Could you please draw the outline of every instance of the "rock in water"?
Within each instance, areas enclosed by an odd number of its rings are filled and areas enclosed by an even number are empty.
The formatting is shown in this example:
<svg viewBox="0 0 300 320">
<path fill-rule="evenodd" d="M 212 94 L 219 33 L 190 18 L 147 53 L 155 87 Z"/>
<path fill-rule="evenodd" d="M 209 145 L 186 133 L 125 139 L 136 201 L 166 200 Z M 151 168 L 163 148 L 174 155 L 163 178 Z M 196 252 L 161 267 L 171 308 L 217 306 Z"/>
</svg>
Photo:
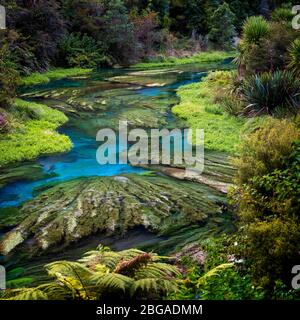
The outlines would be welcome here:
<svg viewBox="0 0 300 320">
<path fill-rule="evenodd" d="M 166 235 L 175 228 L 178 230 L 193 223 L 205 223 L 209 217 L 221 213 L 220 200 L 223 199 L 219 192 L 207 186 L 190 182 L 182 181 L 178 184 L 178 180 L 157 175 L 152 176 L 128 174 L 120 177 L 98 177 L 79 179 L 59 184 L 53 187 L 27 203 L 20 209 L 25 218 L 22 222 L 5 235 L 0 245 L 1 252 L 5 255 L 19 248 L 24 248 L 29 256 L 37 255 L 46 252 L 61 250 L 84 237 L 97 233 L 112 235 L 123 235 L 130 229 L 137 226 L 143 226 L 147 229 L 159 234 Z"/>
</svg>

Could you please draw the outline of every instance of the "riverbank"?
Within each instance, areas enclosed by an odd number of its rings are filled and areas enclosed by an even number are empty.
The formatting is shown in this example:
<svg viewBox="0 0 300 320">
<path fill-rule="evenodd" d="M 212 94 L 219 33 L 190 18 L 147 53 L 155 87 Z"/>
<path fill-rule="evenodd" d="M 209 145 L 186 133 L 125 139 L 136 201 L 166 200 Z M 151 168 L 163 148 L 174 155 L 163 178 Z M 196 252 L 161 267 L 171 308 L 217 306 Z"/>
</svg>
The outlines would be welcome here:
<svg viewBox="0 0 300 320">
<path fill-rule="evenodd" d="M 181 87 L 177 90 L 177 94 L 181 99 L 180 103 L 172 108 L 172 112 L 177 116 L 186 120 L 191 129 L 203 129 L 205 133 L 205 149 L 223 152 L 232 154 L 236 153 L 238 144 L 240 140 L 240 134 L 246 122 L 244 118 L 229 115 L 224 109 L 219 99 L 222 91 L 224 91 L 229 84 L 231 71 L 219 71 L 211 73 L 200 82 L 187 85 Z"/>
<path fill-rule="evenodd" d="M 21 79 L 20 85 L 23 86 L 29 86 L 43 84 L 50 82 L 52 80 L 56 80 L 65 78 L 70 77 L 80 76 L 88 74 L 92 71 L 92 69 L 76 68 L 67 68 L 69 69 L 62 68 L 58 68 L 46 72 L 44 73 L 32 73 L 31 75 L 23 77 Z"/>
<path fill-rule="evenodd" d="M 5 111 L 5 117 L 9 119 L 9 128 L 6 133 L 2 133 L 0 137 L 0 167 L 5 166 L 22 161 L 36 159 L 38 156 L 64 152 L 70 149 L 72 146 L 70 139 L 66 136 L 58 133 L 56 129 L 63 124 L 68 121 L 68 118 L 61 112 L 45 105 L 32 102 L 28 102 L 17 98 L 14 103 L 8 111 Z"/>
<path fill-rule="evenodd" d="M 182 65 L 195 64 L 206 64 L 220 62 L 225 61 L 223 60 L 233 58 L 237 55 L 235 51 L 208 51 L 206 52 L 201 52 L 192 56 L 179 58 L 175 57 L 160 56 L 148 62 L 143 62 L 133 65 L 132 68 L 139 69 L 150 69 L 155 68 L 174 67 Z"/>
</svg>

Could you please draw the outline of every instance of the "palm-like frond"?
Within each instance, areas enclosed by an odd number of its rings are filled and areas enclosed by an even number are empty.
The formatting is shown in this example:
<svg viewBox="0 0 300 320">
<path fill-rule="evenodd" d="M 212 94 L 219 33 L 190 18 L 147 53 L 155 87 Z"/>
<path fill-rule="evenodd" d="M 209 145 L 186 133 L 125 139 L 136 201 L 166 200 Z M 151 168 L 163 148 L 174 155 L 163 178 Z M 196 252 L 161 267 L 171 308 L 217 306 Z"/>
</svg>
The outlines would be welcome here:
<svg viewBox="0 0 300 320">
<path fill-rule="evenodd" d="M 138 295 L 136 296 L 152 294 L 154 293 L 159 294 L 165 294 L 172 291 L 175 291 L 177 287 L 176 286 L 175 282 L 170 281 L 170 280 L 158 278 L 144 278 L 134 282 L 133 286 L 131 288 L 130 293 L 131 291 L 131 296 Z"/>
<path fill-rule="evenodd" d="M 115 269 L 115 268 L 122 258 L 122 257 L 119 253 L 110 251 L 110 252 L 104 251 L 106 252 L 97 252 L 87 253 L 84 258 L 80 259 L 79 262 L 84 263 L 87 267 L 92 269 L 98 264 L 102 264 L 106 266 L 111 270 Z"/>
<path fill-rule="evenodd" d="M 36 288 L 26 288 L 10 290 L 6 290 L 4 294 L 1 299 L 4 300 L 48 300 L 48 297 L 46 293 L 38 287 Z"/>
<path fill-rule="evenodd" d="M 179 276 L 180 273 L 176 267 L 165 263 L 161 263 L 157 262 L 155 263 L 151 263 L 144 267 L 139 269 L 135 274 L 136 279 L 140 279 L 149 277 L 158 278 L 156 277 L 166 278 L 166 277 L 170 278 L 173 276 Z"/>
<path fill-rule="evenodd" d="M 54 282 L 50 282 L 39 286 L 37 288 L 47 295 L 48 300 L 67 300 L 75 298 L 74 290 L 73 290 L 66 286 L 61 283 Z"/>
<path fill-rule="evenodd" d="M 235 267 L 233 263 L 224 263 L 212 269 L 203 275 L 198 281 L 197 285 L 198 287 L 202 285 L 207 279 L 211 277 L 218 276 L 220 272 L 221 272 L 227 269 Z"/>
<path fill-rule="evenodd" d="M 116 291 L 117 290 L 121 290 L 125 293 L 126 288 L 130 287 L 133 284 L 134 280 L 124 275 L 115 273 L 94 273 L 91 277 L 90 279 L 92 283 L 95 283 L 95 285 L 104 290 L 108 289 Z"/>
<path fill-rule="evenodd" d="M 74 299 L 76 297 L 84 299 L 89 299 L 90 297 L 87 287 L 88 285 L 88 280 L 92 273 L 87 267 L 77 262 L 61 261 L 57 261 L 59 262 L 54 262 L 49 264 L 45 266 L 47 270 L 49 275 L 55 277 L 57 282 L 66 288 Z"/>
<path fill-rule="evenodd" d="M 35 288 L 12 290 L 8 290 L 3 298 L 6 299 L 22 299 L 26 300 L 31 299 L 100 299 L 106 296 L 117 295 L 124 296 L 137 294 L 138 297 L 159 297 L 176 288 L 174 277 L 179 274 L 177 268 L 161 261 L 168 259 L 167 257 L 161 257 L 153 253 L 148 253 L 135 249 L 131 249 L 118 252 L 112 252 L 106 247 L 101 246 L 96 250 L 88 252 L 78 262 L 58 261 L 45 265 L 48 275 L 55 279 L 53 281 L 39 286 Z"/>
</svg>

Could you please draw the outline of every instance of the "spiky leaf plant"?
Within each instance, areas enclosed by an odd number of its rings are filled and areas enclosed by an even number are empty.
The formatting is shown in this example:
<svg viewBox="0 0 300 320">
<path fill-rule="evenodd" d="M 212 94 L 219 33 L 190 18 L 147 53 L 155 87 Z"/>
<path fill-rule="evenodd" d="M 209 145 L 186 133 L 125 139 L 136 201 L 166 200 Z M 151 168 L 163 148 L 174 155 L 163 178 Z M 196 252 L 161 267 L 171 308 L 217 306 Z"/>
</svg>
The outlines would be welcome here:
<svg viewBox="0 0 300 320">
<path fill-rule="evenodd" d="M 268 36 L 271 30 L 270 28 L 270 24 L 261 16 L 252 16 L 247 19 L 243 26 L 243 37 L 247 43 L 256 44 L 264 37 Z"/>
<path fill-rule="evenodd" d="M 273 73 L 270 72 L 252 76 L 245 80 L 242 87 L 242 93 L 247 106 L 244 110 L 245 114 L 252 116 L 263 114 L 267 114 L 276 115 L 280 110 L 280 114 L 296 113 L 299 109 L 300 97 L 300 80 L 296 78 L 292 72 L 286 71 L 277 71 Z"/>
<path fill-rule="evenodd" d="M 289 61 L 288 68 L 294 72 L 299 78 L 300 74 L 300 39 L 296 39 L 291 45 L 288 51 L 288 59 Z"/>
<path fill-rule="evenodd" d="M 99 246 L 97 250 L 87 252 L 82 259 L 77 262 L 61 261 L 54 262 L 45 266 L 48 273 L 53 279 L 52 281 L 34 288 L 26 288 L 14 290 L 8 290 L 3 294 L 2 299 L 13 299 L 30 300 L 51 299 L 68 300 L 72 299 L 85 300 L 96 300 L 110 297 L 127 298 L 131 297 L 137 299 L 162 297 L 171 292 L 176 290 L 176 285 L 175 276 L 180 274 L 176 267 L 165 262 L 168 258 L 134 249 L 125 250 L 120 252 L 113 252 L 108 247 Z"/>
</svg>

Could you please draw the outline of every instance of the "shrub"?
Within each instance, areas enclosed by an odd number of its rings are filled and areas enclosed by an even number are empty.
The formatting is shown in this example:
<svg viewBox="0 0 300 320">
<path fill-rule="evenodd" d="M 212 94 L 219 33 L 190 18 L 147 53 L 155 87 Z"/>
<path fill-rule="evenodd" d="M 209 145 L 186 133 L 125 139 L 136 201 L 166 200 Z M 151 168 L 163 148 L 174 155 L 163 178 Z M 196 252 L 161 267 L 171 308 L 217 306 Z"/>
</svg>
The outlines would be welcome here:
<svg viewBox="0 0 300 320">
<path fill-rule="evenodd" d="M 294 18 L 294 14 L 293 14 L 291 9 L 290 8 L 286 8 L 280 7 L 274 10 L 271 15 L 271 20 L 273 21 L 286 23 L 291 24 L 292 19 Z"/>
<path fill-rule="evenodd" d="M 237 116 L 241 115 L 245 107 L 245 103 L 242 101 L 241 101 L 239 97 L 232 94 L 228 94 L 223 97 L 221 101 L 222 109 L 227 113 L 230 115 Z"/>
<path fill-rule="evenodd" d="M 300 225 L 299 219 L 291 217 L 285 218 L 273 218 L 263 221 L 258 221 L 247 224 L 243 231 L 246 236 L 245 242 L 246 244 L 243 254 L 247 257 L 250 268 L 255 279 L 264 287 L 271 289 L 277 279 L 290 280 L 289 277 L 292 266 L 299 261 Z"/>
<path fill-rule="evenodd" d="M 199 292 L 199 297 L 204 300 L 235 300 L 258 299 L 262 299 L 264 295 L 262 290 L 253 286 L 252 280 L 250 274 L 245 274 L 239 273 L 233 263 L 227 263 L 218 266 L 208 272 L 198 279 L 197 284 Z"/>
<path fill-rule="evenodd" d="M 3 133 L 7 133 L 10 129 L 10 124 L 7 118 L 6 114 L 2 113 L 4 114 L 0 114 L 0 131 L 1 135 Z"/>
<path fill-rule="evenodd" d="M 253 16 L 248 18 L 244 24 L 243 29 L 243 37 L 247 43 L 256 44 L 263 38 L 269 35 L 271 31 L 271 29 L 269 23 L 261 16 Z"/>
<path fill-rule="evenodd" d="M 300 39 L 296 39 L 291 45 L 289 48 L 288 53 L 288 62 L 289 60 L 288 68 L 291 69 L 298 77 L 300 74 Z"/>
<path fill-rule="evenodd" d="M 300 80 L 294 77 L 293 73 L 286 71 L 277 71 L 273 73 L 264 73 L 260 75 L 254 75 L 245 80 L 242 89 L 243 98 L 248 105 L 245 109 L 245 113 L 251 115 L 259 115 L 265 113 L 272 115 L 276 113 L 276 108 L 281 108 L 288 113 L 295 113 L 299 110 L 300 96 Z"/>
<path fill-rule="evenodd" d="M 222 236 L 219 238 L 209 238 L 200 244 L 205 256 L 204 265 L 199 266 L 199 264 L 185 256 L 181 257 L 180 263 L 187 272 L 183 280 L 179 282 L 179 290 L 170 296 L 171 299 L 191 299 L 214 300 L 229 300 L 252 299 L 259 299 L 263 298 L 263 293 L 261 289 L 253 286 L 252 280 L 250 275 L 241 270 L 241 268 L 233 263 L 228 263 L 228 246 L 232 241 L 231 237 Z"/>
<path fill-rule="evenodd" d="M 17 1 L 17 6 L 7 6 L 7 17 L 9 29 L 16 29 L 19 38 L 13 43 L 12 48 L 16 61 L 21 67 L 23 73 L 27 74 L 34 71 L 46 71 L 54 61 L 57 55 L 58 51 L 57 45 L 64 35 L 66 31 L 67 25 L 60 12 L 58 1 L 48 0 L 43 1 Z"/>
<path fill-rule="evenodd" d="M 261 122 L 259 127 L 251 134 L 245 135 L 242 140 L 239 151 L 240 151 L 240 156 L 234 160 L 234 164 L 238 169 L 235 181 L 239 186 L 250 181 L 249 180 L 255 176 L 261 176 L 276 169 L 283 168 L 283 159 L 289 155 L 292 151 L 294 141 L 300 138 L 300 134 L 299 129 L 293 121 L 287 119 L 281 120 L 268 117 Z"/>
<path fill-rule="evenodd" d="M 93 68 L 99 66 L 103 64 L 111 64 L 109 58 L 103 54 L 101 49 L 96 40 L 86 34 L 76 33 L 72 33 L 61 41 L 60 46 L 59 45 L 61 54 L 67 62 L 69 67 L 82 67 Z"/>
<path fill-rule="evenodd" d="M 240 157 L 236 163 L 238 170 L 236 181 L 237 186 L 231 193 L 231 197 L 238 210 L 241 227 L 238 238 L 239 245 L 235 249 L 237 254 L 246 259 L 246 265 L 259 285 L 269 289 L 272 295 L 273 287 L 278 279 L 285 281 L 290 281 L 291 267 L 299 261 L 300 243 L 300 203 L 299 198 L 300 190 L 299 183 L 300 157 L 300 145 L 297 141 L 300 137 L 299 127 L 291 120 L 270 119 L 265 123 L 263 128 L 259 129 L 244 139 Z"/>
<path fill-rule="evenodd" d="M 9 61 L 8 60 L 9 51 L 7 45 L 3 45 L 0 49 L 0 75 L 1 73 L 0 82 L 0 107 L 3 108 L 8 108 L 11 104 L 16 95 L 16 90 L 19 80 L 19 76 L 18 72 L 13 69 L 10 65 Z M 1 43 L 0 41 L 0 45 L 2 45 Z"/>
<path fill-rule="evenodd" d="M 211 29 L 208 35 L 209 40 L 215 48 L 227 49 L 231 49 L 233 46 L 233 37 L 236 35 L 234 26 L 234 22 L 235 16 L 230 9 L 227 3 L 224 3 L 218 7 L 213 13 L 211 20 Z"/>
<path fill-rule="evenodd" d="M 272 31 L 267 37 L 262 37 L 258 42 L 248 42 L 244 35 L 238 46 L 239 51 L 239 55 L 236 60 L 239 65 L 240 76 L 250 75 L 270 71 L 282 70 L 286 68 L 288 56 L 287 48 L 289 47 L 291 43 L 297 36 L 297 32 L 281 23 L 274 22 L 270 24 Z"/>
</svg>

